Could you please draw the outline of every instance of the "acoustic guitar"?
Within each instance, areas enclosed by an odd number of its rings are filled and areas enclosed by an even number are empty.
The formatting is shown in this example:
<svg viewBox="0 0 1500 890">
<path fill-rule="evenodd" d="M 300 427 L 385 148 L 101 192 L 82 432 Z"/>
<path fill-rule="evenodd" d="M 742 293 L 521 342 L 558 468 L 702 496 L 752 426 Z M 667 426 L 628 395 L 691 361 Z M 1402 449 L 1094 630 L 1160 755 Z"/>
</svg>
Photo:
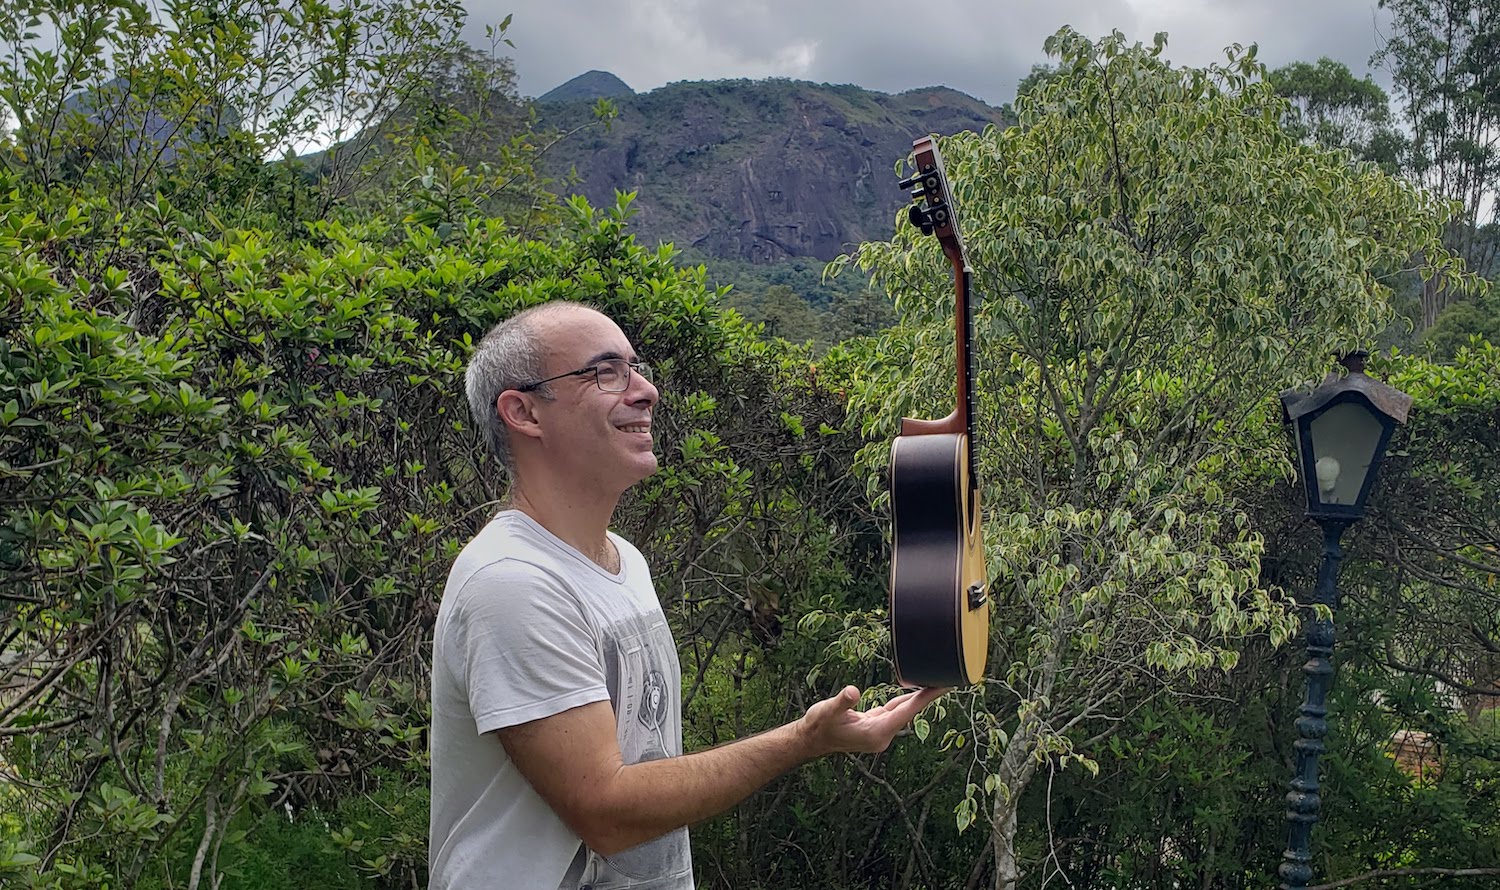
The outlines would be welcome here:
<svg viewBox="0 0 1500 890">
<path fill-rule="evenodd" d="M 960 232 L 956 207 L 948 186 L 937 144 L 931 136 L 914 141 L 915 175 L 900 184 L 913 195 L 908 219 L 925 234 L 935 235 L 952 266 L 955 291 L 956 405 L 952 413 L 938 421 L 904 418 L 891 450 L 890 481 L 894 534 L 889 613 L 896 675 L 901 686 L 944 687 L 974 684 L 983 679 L 987 658 L 989 609 L 974 442 L 973 357 L 971 341 L 970 270 Z"/>
</svg>

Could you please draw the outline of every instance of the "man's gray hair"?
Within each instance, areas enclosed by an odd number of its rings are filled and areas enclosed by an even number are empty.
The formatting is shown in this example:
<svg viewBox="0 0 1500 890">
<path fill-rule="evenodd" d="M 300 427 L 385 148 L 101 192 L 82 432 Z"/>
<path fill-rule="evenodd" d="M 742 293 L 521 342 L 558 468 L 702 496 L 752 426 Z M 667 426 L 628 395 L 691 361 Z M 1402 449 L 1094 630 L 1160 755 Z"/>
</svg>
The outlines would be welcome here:
<svg viewBox="0 0 1500 890">
<path fill-rule="evenodd" d="M 496 403 L 500 393 L 540 379 L 544 376 L 545 351 L 536 322 L 546 316 L 565 311 L 593 308 L 579 303 L 556 301 L 531 307 L 495 325 L 483 337 L 472 355 L 465 373 L 465 389 L 471 415 L 487 446 L 506 473 L 514 475 L 514 467 L 508 429 L 498 413 Z M 554 396 L 546 384 L 534 391 L 541 398 L 550 400 Z"/>
</svg>

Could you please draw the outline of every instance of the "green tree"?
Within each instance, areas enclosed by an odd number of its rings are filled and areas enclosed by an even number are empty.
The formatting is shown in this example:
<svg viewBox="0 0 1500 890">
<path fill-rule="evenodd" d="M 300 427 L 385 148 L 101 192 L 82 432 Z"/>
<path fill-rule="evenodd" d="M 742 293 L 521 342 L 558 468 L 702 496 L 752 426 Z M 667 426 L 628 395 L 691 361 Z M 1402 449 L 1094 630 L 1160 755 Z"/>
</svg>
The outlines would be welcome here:
<svg viewBox="0 0 1500 890">
<path fill-rule="evenodd" d="M 1452 360 L 1464 346 L 1476 345 L 1475 340 L 1492 343 L 1500 341 L 1500 298 L 1493 294 L 1463 301 L 1450 306 L 1439 315 L 1435 324 L 1422 333 L 1422 344 L 1433 357 L 1442 360 Z"/>
<path fill-rule="evenodd" d="M 1027 74 L 1018 82 L 1016 90 L 1016 103 L 1023 97 L 1028 96 L 1043 86 L 1058 74 L 1056 66 L 1049 64 L 1033 64 Z M 1007 103 L 1003 108 L 1005 119 L 1013 119 L 1015 115 L 1015 103 Z"/>
<path fill-rule="evenodd" d="M 1330 703 L 1329 751 L 1323 760 L 1323 815 L 1312 839 L 1320 873 L 1330 882 L 1385 871 L 1390 882 L 1412 887 L 1490 887 L 1500 870 L 1500 822 L 1495 821 L 1497 737 L 1479 692 L 1492 677 L 1496 603 L 1490 542 L 1500 539 L 1495 513 L 1496 493 L 1495 351 L 1487 347 L 1461 351 L 1449 365 L 1400 354 L 1380 358 L 1378 372 L 1410 391 L 1416 399 L 1411 420 L 1394 439 L 1369 516 L 1347 535 L 1338 623 L 1338 673 Z M 1021 800 L 1016 847 L 1023 860 L 1045 863 L 1030 874 L 1092 888 L 1263 888 L 1275 870 L 1286 838 L 1279 804 L 1288 778 L 1305 654 L 1298 644 L 1275 649 L 1256 639 L 1231 672 L 1202 674 L 1185 686 L 1185 695 L 1141 701 L 1097 752 L 1098 777 L 1049 765 L 1045 787 L 1031 787 Z M 1296 488 L 1277 475 L 1267 475 L 1248 498 L 1253 524 L 1266 538 L 1262 577 L 1300 596 L 1315 584 L 1319 560 L 1317 531 L 1303 518 Z M 1438 745 L 1420 778 L 1397 768 L 1393 755 L 1398 732 L 1423 733 Z"/>
<path fill-rule="evenodd" d="M 1164 34 L 1150 46 L 1128 43 L 1118 32 L 1094 43 L 1065 28 L 1046 43 L 1059 62 L 1059 75 L 1019 103 L 1020 125 L 943 142 L 983 303 L 975 317 L 980 369 L 978 428 L 995 611 L 992 680 L 956 698 L 946 744 L 967 762 L 968 793 L 956 810 L 960 827 L 977 820 L 988 800 L 996 888 L 1012 888 L 1017 881 L 1016 816 L 1024 792 L 1042 764 L 1095 766 L 1090 754 L 1140 698 L 1234 665 L 1247 639 L 1287 640 L 1296 617 L 1261 576 L 1262 536 L 1248 526 L 1247 496 L 1265 476 L 1288 471 L 1283 446 L 1269 421 L 1276 390 L 1320 371 L 1325 355 L 1374 338 L 1389 312 L 1380 270 L 1396 269 L 1419 251 L 1459 284 L 1471 281 L 1439 243 L 1444 207 L 1429 195 L 1339 153 L 1308 150 L 1281 127 L 1288 105 L 1273 92 L 1252 52 L 1231 48 L 1226 65 L 1180 70 L 1163 61 Z M 862 245 L 858 262 L 894 295 L 903 322 L 888 335 L 858 405 L 879 429 L 894 430 L 899 416 L 939 414 L 952 364 L 929 360 L 952 335 L 944 266 L 931 243 L 906 229 L 891 242 Z M 882 464 L 884 448 L 868 451 L 869 465 Z"/>
<path fill-rule="evenodd" d="M 896 313 L 888 297 L 872 290 L 866 289 L 856 292 L 842 292 L 836 293 L 828 308 L 827 326 L 830 340 L 840 342 L 855 338 L 875 335 L 896 323 Z"/>
<path fill-rule="evenodd" d="M 1496 239 L 1484 236 L 1481 230 L 1500 221 L 1500 133 L 1500 4 L 1494 0 L 1382 0 L 1380 5 L 1394 16 L 1385 43 L 1371 60 L 1389 69 L 1406 130 L 1412 135 L 1401 168 L 1440 197 L 1458 203 L 1463 211 L 1451 218 L 1444 235 L 1445 244 L 1477 270 L 1488 270 L 1495 262 Z M 1440 277 L 1427 282 L 1422 290 L 1421 330 L 1432 326 L 1441 312 L 1463 294 Z"/>
<path fill-rule="evenodd" d="M 411 91 L 447 53 L 463 20 L 462 8 L 446 0 L 394 5 L 362 0 L 344 4 L 261 2 L 223 6 L 191 0 L 173 0 L 156 11 L 122 0 L 44 3 L 7 4 L 0 16 L 0 95 L 16 118 L 15 151 L 8 159 L 26 179 L 46 186 L 87 184 L 122 206 L 156 192 L 165 168 L 195 161 L 258 167 L 262 158 L 319 135 L 335 139 L 384 120 L 405 102 Z M 199 200 L 214 193 L 212 180 L 195 178 Z M 40 38 L 41 27 L 50 26 L 57 38 L 51 46 Z"/>
<path fill-rule="evenodd" d="M 519 96 L 513 61 L 500 53 L 511 19 L 507 16 L 500 25 L 487 27 L 489 46 L 483 50 L 459 43 L 433 49 L 434 60 L 406 98 L 383 122 L 309 160 L 321 187 L 321 215 L 338 201 L 348 201 L 359 214 L 403 213 L 405 219 L 446 232 L 477 216 L 502 220 L 522 235 L 539 234 L 558 221 L 554 181 L 540 172 L 540 161 L 555 146 L 593 127 L 608 127 L 616 112 L 612 103 L 602 99 L 578 125 L 567 131 L 538 129 L 535 110 Z"/>
<path fill-rule="evenodd" d="M 1298 137 L 1328 148 L 1347 149 L 1357 158 L 1376 162 L 1390 174 L 1397 171 L 1405 141 L 1391 123 L 1388 96 L 1371 78 L 1356 79 L 1343 63 L 1324 57 L 1316 63 L 1296 62 L 1268 72 L 1267 79 L 1277 91 L 1292 104 L 1285 124 Z"/>
<path fill-rule="evenodd" d="M 823 318 L 787 285 L 775 284 L 752 296 L 738 295 L 731 292 L 731 302 L 746 313 L 747 317 L 764 325 L 764 331 L 767 336 L 778 337 L 794 342 L 823 341 L 827 337 Z"/>
<path fill-rule="evenodd" d="M 1481 697 L 1494 691 L 1500 680 L 1500 514 L 1495 489 L 1500 467 L 1500 347 L 1478 338 L 1457 348 L 1444 366 L 1412 356 L 1391 360 L 1391 381 L 1414 395 L 1422 412 L 1395 459 L 1388 487 L 1389 507 L 1382 510 L 1375 526 L 1379 552 L 1386 554 L 1367 580 L 1372 608 L 1399 614 L 1399 620 L 1376 622 L 1373 634 L 1386 634 L 1374 664 L 1385 669 L 1441 682 L 1464 702 L 1471 718 L 1485 707 Z"/>
<path fill-rule="evenodd" d="M 516 91 L 514 66 L 502 53 L 510 18 L 487 28 L 488 49 L 471 48 L 459 38 L 466 18 L 461 5 L 445 0 L 400 4 L 369 0 L 332 4 L 265 0 L 228 10 L 196 0 L 178 0 L 151 14 L 127 0 L 90 0 L 79 3 L 11 4 L 0 15 L 0 96 L 20 121 L 0 156 L 23 183 L 105 200 L 114 208 L 131 208 L 154 195 L 211 213 L 211 224 L 271 225 L 290 231 L 353 203 L 357 216 L 399 210 L 416 222 L 447 230 L 476 215 L 501 218 L 520 230 L 556 221 L 555 202 L 535 164 L 546 150 L 569 134 L 538 132 L 529 108 Z M 58 34 L 55 47 L 38 41 L 35 27 L 50 22 Z M 328 147 L 298 158 L 315 144 Z"/>
</svg>

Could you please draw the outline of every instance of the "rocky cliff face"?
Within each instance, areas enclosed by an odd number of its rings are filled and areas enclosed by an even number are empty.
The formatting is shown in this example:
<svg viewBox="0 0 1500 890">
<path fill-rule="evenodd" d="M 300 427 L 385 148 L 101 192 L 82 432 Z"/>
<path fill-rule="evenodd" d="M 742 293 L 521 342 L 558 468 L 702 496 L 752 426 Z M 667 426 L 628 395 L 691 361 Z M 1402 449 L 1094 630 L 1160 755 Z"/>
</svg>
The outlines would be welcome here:
<svg viewBox="0 0 1500 890">
<path fill-rule="evenodd" d="M 642 94 L 615 97 L 620 114 L 608 131 L 595 127 L 559 144 L 546 163 L 550 173 L 561 175 L 575 168 L 579 179 L 571 189 L 597 205 L 613 203 L 614 190 L 639 191 L 634 229 L 644 243 L 668 242 L 696 247 L 710 255 L 766 263 L 807 255 L 826 261 L 865 240 L 889 238 L 897 210 L 908 202 L 893 172 L 894 163 L 909 152 L 912 140 L 928 133 L 948 134 L 1003 122 L 1001 110 L 948 88 L 929 88 L 893 95 L 851 87 L 774 80 L 676 83 Z M 587 121 L 592 102 L 539 103 L 542 124 L 569 130 Z"/>
</svg>

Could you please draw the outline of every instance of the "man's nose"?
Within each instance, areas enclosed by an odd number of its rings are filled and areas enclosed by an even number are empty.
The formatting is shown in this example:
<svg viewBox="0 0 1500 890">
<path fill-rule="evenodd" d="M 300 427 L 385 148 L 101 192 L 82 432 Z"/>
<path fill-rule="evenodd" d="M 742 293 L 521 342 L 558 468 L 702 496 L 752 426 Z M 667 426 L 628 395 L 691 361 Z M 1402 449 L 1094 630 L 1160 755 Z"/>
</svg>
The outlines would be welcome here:
<svg viewBox="0 0 1500 890">
<path fill-rule="evenodd" d="M 655 405 L 659 400 L 659 391 L 652 381 L 638 373 L 631 373 L 631 396 L 630 401 L 634 404 L 643 402 L 648 405 Z"/>
</svg>

